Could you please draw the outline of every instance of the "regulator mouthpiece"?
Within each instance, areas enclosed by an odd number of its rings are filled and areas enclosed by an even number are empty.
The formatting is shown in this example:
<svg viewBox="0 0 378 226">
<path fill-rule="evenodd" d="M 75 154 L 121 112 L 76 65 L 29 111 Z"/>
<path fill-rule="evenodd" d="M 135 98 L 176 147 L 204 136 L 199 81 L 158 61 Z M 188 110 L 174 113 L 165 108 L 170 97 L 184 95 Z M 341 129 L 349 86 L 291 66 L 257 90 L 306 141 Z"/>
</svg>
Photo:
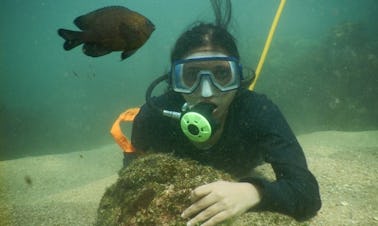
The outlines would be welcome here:
<svg viewBox="0 0 378 226">
<path fill-rule="evenodd" d="M 180 120 L 181 129 L 186 136 L 191 140 L 195 142 L 204 142 L 208 140 L 212 135 L 217 128 L 218 124 L 212 116 L 212 112 L 217 107 L 213 104 L 205 103 L 199 103 L 193 107 L 183 114 Z"/>
</svg>

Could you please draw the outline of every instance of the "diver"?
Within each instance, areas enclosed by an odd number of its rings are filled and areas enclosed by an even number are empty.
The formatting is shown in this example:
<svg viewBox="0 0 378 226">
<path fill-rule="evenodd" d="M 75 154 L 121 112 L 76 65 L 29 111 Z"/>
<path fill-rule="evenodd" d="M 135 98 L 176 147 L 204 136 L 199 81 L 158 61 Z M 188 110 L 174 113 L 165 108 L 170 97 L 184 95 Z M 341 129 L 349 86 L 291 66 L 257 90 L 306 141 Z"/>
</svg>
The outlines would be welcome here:
<svg viewBox="0 0 378 226">
<path fill-rule="evenodd" d="M 161 78 L 149 89 L 147 103 L 142 106 L 133 123 L 131 142 L 136 151 L 173 153 L 175 156 L 193 159 L 201 163 L 227 172 L 241 179 L 237 182 L 219 181 L 203 185 L 194 189 L 191 194 L 192 205 L 182 212 L 182 217 L 188 220 L 187 225 L 214 225 L 237 215 L 250 211 L 272 211 L 288 215 L 298 220 L 305 220 L 314 216 L 321 207 L 321 202 L 317 180 L 308 169 L 304 153 L 291 129 L 278 107 L 264 95 L 251 91 L 246 88 L 251 81 L 243 72 L 239 54 L 234 38 L 227 29 L 231 16 L 231 5 L 226 5 L 225 13 L 221 13 L 217 5 L 213 5 L 216 15 L 216 23 L 196 23 L 179 37 L 171 53 L 171 70 Z M 263 178 L 250 176 L 250 171 L 264 161 L 272 166 L 276 177 L 276 181 L 269 181 Z M 165 93 L 157 97 L 149 97 L 152 89 L 159 81 L 168 81 L 169 87 Z M 125 154 L 126 163 L 132 154 Z"/>
</svg>

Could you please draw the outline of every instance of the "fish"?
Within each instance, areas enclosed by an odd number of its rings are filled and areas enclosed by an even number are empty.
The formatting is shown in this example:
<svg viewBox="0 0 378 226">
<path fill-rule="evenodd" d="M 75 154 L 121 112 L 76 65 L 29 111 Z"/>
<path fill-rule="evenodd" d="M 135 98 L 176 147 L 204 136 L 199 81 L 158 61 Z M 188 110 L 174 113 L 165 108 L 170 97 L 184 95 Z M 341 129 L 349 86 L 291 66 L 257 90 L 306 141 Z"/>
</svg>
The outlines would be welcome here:
<svg viewBox="0 0 378 226">
<path fill-rule="evenodd" d="M 32 184 L 32 180 L 30 176 L 29 175 L 25 175 L 24 178 L 25 183 L 29 185 L 30 187 Z"/>
<path fill-rule="evenodd" d="M 121 60 L 124 60 L 134 54 L 149 38 L 152 33 L 155 29 L 155 25 L 147 18 L 139 13 L 122 6 L 108 6 L 93 11 L 78 17 L 74 20 L 74 24 L 82 31 L 74 31 L 62 28 L 58 29 L 58 35 L 62 37 L 65 41 L 62 47 L 67 51 L 68 51 L 82 44 L 83 53 L 88 56 L 95 57 L 100 57 L 115 51 L 122 51 L 121 56 Z"/>
<path fill-rule="evenodd" d="M 77 78 L 79 78 L 79 75 L 74 71 L 72 71 L 74 76 Z"/>
</svg>

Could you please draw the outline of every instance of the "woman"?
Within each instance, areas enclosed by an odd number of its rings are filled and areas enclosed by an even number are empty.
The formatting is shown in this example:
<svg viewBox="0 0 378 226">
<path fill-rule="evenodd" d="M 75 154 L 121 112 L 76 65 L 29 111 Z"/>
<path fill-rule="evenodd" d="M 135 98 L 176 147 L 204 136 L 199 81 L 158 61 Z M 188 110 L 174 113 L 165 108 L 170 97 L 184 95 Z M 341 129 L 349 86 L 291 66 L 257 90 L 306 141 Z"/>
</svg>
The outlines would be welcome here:
<svg viewBox="0 0 378 226">
<path fill-rule="evenodd" d="M 220 24 L 217 16 L 218 23 L 214 24 L 201 23 L 184 32 L 177 41 L 171 55 L 172 70 L 168 73 L 169 89 L 165 94 L 151 100 L 149 104 L 144 105 L 134 121 L 132 133 L 132 143 L 136 150 L 173 153 L 180 157 L 191 158 L 200 162 L 225 171 L 239 178 L 239 182 L 219 181 L 201 186 L 193 190 L 191 197 L 193 204 L 182 213 L 182 217 L 188 218 L 188 225 L 195 225 L 200 222 L 204 225 L 214 225 L 236 215 L 249 211 L 273 211 L 289 215 L 298 220 L 305 220 L 315 215 L 321 204 L 317 181 L 308 169 L 304 154 L 288 124 L 277 107 L 263 95 L 247 90 L 243 85 L 244 79 L 239 61 L 240 57 L 233 37 L 226 29 L 229 19 Z M 201 131 L 201 126 L 181 124 L 176 120 L 158 113 L 155 108 L 164 110 L 166 116 L 171 114 L 166 112 L 194 111 L 199 108 L 199 114 L 207 114 L 210 122 L 207 126 L 209 133 Z M 276 175 L 276 180 L 272 182 L 259 178 L 249 177 L 248 173 L 262 161 L 270 163 Z"/>
</svg>

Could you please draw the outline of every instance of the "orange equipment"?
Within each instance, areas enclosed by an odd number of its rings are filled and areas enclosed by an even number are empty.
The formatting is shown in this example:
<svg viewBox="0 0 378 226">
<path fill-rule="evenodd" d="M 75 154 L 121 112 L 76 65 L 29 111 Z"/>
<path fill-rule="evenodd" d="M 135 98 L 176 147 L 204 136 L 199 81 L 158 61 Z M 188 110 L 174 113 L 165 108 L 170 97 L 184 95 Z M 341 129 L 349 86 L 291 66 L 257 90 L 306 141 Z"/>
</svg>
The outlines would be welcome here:
<svg viewBox="0 0 378 226">
<path fill-rule="evenodd" d="M 122 148 L 125 153 L 131 153 L 135 152 L 135 148 L 133 147 L 131 143 L 123 133 L 121 129 L 120 124 L 122 122 L 133 122 L 133 121 L 135 117 L 139 112 L 140 108 L 131 108 L 124 111 L 126 112 L 121 113 L 114 123 L 110 131 L 111 134 L 118 145 Z"/>
</svg>

